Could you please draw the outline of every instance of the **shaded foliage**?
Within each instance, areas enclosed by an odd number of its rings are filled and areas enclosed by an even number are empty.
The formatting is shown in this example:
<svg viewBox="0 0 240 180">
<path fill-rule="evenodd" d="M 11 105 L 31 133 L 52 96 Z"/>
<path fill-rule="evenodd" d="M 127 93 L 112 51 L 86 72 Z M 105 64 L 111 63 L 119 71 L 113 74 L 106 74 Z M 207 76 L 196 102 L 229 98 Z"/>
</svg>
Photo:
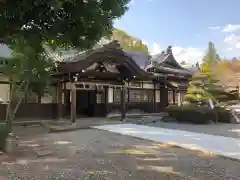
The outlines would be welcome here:
<svg viewBox="0 0 240 180">
<path fill-rule="evenodd" d="M 5 59 L 6 63 L 1 67 L 1 71 L 4 76 L 8 77 L 11 86 L 9 99 L 8 110 L 6 119 L 8 123 L 10 130 L 11 128 L 11 123 L 14 118 L 17 111 L 26 93 L 33 92 L 41 96 L 44 92 L 45 87 L 50 81 L 50 75 L 53 64 L 51 58 L 49 58 L 45 51 L 44 47 L 40 44 L 38 47 L 34 46 L 26 40 L 20 37 L 21 38 L 16 39 L 12 42 L 10 46 L 12 50 L 12 56 Z"/>
<path fill-rule="evenodd" d="M 237 88 L 235 87 L 238 86 L 240 81 L 240 60 L 236 59 L 231 59 L 233 60 L 223 60 L 219 62 L 218 61 L 217 68 L 217 77 L 219 78 L 220 82 L 225 88 L 229 90 L 233 90 Z"/>
<path fill-rule="evenodd" d="M 5 44 L 9 44 L 14 38 L 23 37 L 33 44 L 37 46 L 43 42 L 47 42 L 51 45 L 60 46 L 67 46 L 76 47 L 82 49 L 86 49 L 91 47 L 104 35 L 106 35 L 112 31 L 113 20 L 122 16 L 128 8 L 127 5 L 130 0 L 111 0 L 87 1 L 81 0 L 77 1 L 67 0 L 63 1 L 59 0 L 34 0 L 12 1 L 2 0 L 0 3 L 0 39 Z"/>
</svg>

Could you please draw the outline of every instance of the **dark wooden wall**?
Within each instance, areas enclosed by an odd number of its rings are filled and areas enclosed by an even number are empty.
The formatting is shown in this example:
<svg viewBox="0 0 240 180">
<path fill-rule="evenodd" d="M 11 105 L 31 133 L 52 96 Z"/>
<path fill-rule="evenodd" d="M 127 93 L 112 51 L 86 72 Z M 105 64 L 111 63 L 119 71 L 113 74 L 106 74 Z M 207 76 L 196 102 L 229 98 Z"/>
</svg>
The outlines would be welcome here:
<svg viewBox="0 0 240 180">
<path fill-rule="evenodd" d="M 16 114 L 15 120 L 29 120 L 27 119 L 34 120 L 34 119 L 43 120 L 56 119 L 57 117 L 57 104 L 52 103 L 46 104 L 30 103 L 26 103 L 28 104 L 21 104 Z M 6 114 L 7 104 L 0 104 L 0 121 L 4 121 L 6 117 Z"/>
</svg>

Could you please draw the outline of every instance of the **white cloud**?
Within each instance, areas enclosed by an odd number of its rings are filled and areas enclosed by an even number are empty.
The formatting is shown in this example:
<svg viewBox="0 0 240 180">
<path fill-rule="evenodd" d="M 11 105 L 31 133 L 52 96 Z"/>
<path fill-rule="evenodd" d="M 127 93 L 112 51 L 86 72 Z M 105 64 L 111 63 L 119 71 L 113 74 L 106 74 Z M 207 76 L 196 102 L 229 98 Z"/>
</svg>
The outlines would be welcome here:
<svg viewBox="0 0 240 180">
<path fill-rule="evenodd" d="M 172 48 L 173 54 L 177 61 L 179 62 L 184 61 L 190 64 L 195 64 L 197 62 L 201 62 L 202 59 L 204 55 L 204 53 L 201 49 L 197 48 L 193 48 L 191 47 L 185 48 L 177 46 L 173 46 Z M 161 53 L 162 50 L 166 50 L 164 49 L 162 49 L 159 44 L 155 43 L 153 43 L 151 54 L 154 55 Z"/>
<path fill-rule="evenodd" d="M 131 0 L 128 4 L 129 7 L 133 6 L 135 4 L 135 0 Z"/>
<path fill-rule="evenodd" d="M 236 34 L 231 34 L 229 35 L 224 38 L 224 41 L 227 45 L 229 50 L 230 47 L 232 50 L 236 48 L 239 49 L 240 47 L 240 36 L 234 35 Z"/>
<path fill-rule="evenodd" d="M 208 27 L 208 29 L 213 30 L 220 30 L 222 28 L 219 26 L 214 26 L 212 27 Z"/>
<path fill-rule="evenodd" d="M 228 33 L 232 33 L 240 30 L 240 24 L 225 24 L 227 25 L 220 26 L 216 26 L 208 27 L 208 29 L 213 30 L 218 30 L 222 32 Z"/>
<path fill-rule="evenodd" d="M 240 24 L 234 24 L 236 25 L 230 24 L 225 25 L 222 29 L 222 32 L 234 32 L 240 30 Z"/>
<path fill-rule="evenodd" d="M 234 46 L 238 49 L 240 49 L 240 42 L 239 42 Z"/>
<path fill-rule="evenodd" d="M 154 42 L 152 47 L 151 54 L 151 55 L 155 55 L 159 53 L 161 53 L 162 50 L 164 50 L 160 48 L 160 45 Z"/>
</svg>

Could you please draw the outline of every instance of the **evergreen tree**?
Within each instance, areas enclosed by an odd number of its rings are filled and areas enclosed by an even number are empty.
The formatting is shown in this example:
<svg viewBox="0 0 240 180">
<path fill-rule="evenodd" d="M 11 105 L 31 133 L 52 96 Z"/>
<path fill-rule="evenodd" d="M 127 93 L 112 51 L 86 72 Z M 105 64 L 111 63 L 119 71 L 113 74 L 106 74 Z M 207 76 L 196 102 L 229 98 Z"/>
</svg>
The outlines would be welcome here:
<svg viewBox="0 0 240 180">
<path fill-rule="evenodd" d="M 209 41 L 208 48 L 206 54 L 203 59 L 203 63 L 201 65 L 200 70 L 201 71 L 196 74 L 193 75 L 192 79 L 189 83 L 188 92 L 187 90 L 186 100 L 185 104 L 192 104 L 207 103 L 209 99 L 213 100 L 214 101 L 221 101 L 234 100 L 236 97 L 224 91 L 224 90 L 218 82 L 219 82 L 216 77 L 215 70 L 215 68 L 217 64 L 220 59 L 215 48 L 213 43 Z"/>
</svg>

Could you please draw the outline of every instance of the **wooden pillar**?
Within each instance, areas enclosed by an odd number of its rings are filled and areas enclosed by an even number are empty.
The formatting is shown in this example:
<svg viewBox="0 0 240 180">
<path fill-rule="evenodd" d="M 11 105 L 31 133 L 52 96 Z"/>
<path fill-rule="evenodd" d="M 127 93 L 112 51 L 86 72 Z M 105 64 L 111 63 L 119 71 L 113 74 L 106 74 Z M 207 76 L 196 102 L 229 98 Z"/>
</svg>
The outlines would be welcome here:
<svg viewBox="0 0 240 180">
<path fill-rule="evenodd" d="M 105 115 L 103 116 L 107 116 L 107 115 L 109 111 L 108 104 L 108 88 L 110 87 L 104 87 L 104 101 L 105 111 Z"/>
<path fill-rule="evenodd" d="M 176 90 L 174 88 L 173 90 L 172 93 L 173 91 L 172 95 L 173 97 L 172 96 L 173 100 L 173 103 L 175 106 L 176 102 Z"/>
<path fill-rule="evenodd" d="M 126 115 L 125 104 L 125 89 L 123 88 L 121 88 L 121 120 L 124 120 Z"/>
<path fill-rule="evenodd" d="M 57 118 L 60 120 L 62 117 L 62 85 L 59 81 L 57 87 Z"/>
<path fill-rule="evenodd" d="M 71 94 L 71 119 L 72 123 L 75 123 L 76 121 L 76 88 L 75 84 L 72 85 Z"/>
<path fill-rule="evenodd" d="M 127 103 L 130 104 L 130 94 L 129 81 L 128 83 L 128 89 L 127 87 L 128 98 Z"/>
<path fill-rule="evenodd" d="M 153 111 L 155 114 L 156 110 L 156 84 L 154 81 L 154 87 L 153 100 Z"/>
<path fill-rule="evenodd" d="M 162 106 L 164 107 L 168 105 L 169 104 L 168 101 L 168 88 L 166 87 L 161 87 L 160 90 L 160 101 Z"/>
</svg>

